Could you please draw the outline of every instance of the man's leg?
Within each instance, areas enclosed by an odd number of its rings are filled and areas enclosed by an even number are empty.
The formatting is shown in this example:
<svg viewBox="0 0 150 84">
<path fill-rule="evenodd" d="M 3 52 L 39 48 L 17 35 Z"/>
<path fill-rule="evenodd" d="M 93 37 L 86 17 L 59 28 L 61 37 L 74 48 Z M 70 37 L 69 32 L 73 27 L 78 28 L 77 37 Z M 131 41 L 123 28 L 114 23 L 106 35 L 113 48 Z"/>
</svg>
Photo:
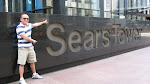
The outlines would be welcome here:
<svg viewBox="0 0 150 84">
<path fill-rule="evenodd" d="M 24 65 L 19 65 L 19 71 L 20 77 L 19 84 L 27 84 L 25 81 L 23 77 L 24 71 Z"/>
<path fill-rule="evenodd" d="M 36 73 L 35 64 L 36 63 L 30 63 L 30 67 L 32 71 L 32 73 Z"/>
<path fill-rule="evenodd" d="M 19 65 L 19 70 L 20 78 L 23 78 L 24 69 L 24 65 Z"/>
<path fill-rule="evenodd" d="M 35 79 L 42 79 L 44 77 L 42 77 L 37 73 L 36 72 L 35 66 L 35 62 L 37 62 L 36 58 L 36 54 L 34 50 L 34 47 L 30 47 L 29 50 L 29 55 L 27 60 L 29 64 L 30 62 L 30 67 L 33 73 L 32 78 Z"/>
<path fill-rule="evenodd" d="M 19 64 L 19 71 L 20 77 L 19 84 L 27 84 L 25 81 L 23 76 L 24 72 L 24 66 L 26 63 L 27 54 L 28 54 L 26 49 L 24 48 L 18 48 L 18 63 L 16 64 Z"/>
<path fill-rule="evenodd" d="M 30 67 L 33 73 L 32 78 L 35 79 L 42 79 L 44 77 L 40 76 L 37 72 L 36 74 L 35 63 L 30 63 Z"/>
</svg>

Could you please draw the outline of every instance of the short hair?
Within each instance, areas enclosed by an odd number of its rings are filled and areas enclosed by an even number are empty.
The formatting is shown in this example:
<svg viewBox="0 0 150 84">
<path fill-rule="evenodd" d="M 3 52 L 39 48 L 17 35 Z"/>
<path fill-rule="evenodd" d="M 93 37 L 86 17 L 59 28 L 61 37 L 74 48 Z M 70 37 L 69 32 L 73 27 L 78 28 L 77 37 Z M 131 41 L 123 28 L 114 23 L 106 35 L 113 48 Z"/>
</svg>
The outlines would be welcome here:
<svg viewBox="0 0 150 84">
<path fill-rule="evenodd" d="M 21 19 L 23 15 L 29 15 L 25 13 L 24 13 L 20 15 L 22 16 L 20 17 Z"/>
</svg>

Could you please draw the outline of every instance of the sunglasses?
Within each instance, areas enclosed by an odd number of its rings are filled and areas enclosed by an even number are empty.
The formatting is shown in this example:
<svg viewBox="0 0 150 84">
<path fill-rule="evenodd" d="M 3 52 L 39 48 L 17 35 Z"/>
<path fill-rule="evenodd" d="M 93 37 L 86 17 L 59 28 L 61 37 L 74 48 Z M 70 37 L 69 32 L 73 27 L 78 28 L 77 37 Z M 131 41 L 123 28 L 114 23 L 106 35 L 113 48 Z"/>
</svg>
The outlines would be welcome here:
<svg viewBox="0 0 150 84">
<path fill-rule="evenodd" d="M 29 20 L 29 18 L 23 18 L 24 20 L 26 20 L 24 19 Z"/>
</svg>

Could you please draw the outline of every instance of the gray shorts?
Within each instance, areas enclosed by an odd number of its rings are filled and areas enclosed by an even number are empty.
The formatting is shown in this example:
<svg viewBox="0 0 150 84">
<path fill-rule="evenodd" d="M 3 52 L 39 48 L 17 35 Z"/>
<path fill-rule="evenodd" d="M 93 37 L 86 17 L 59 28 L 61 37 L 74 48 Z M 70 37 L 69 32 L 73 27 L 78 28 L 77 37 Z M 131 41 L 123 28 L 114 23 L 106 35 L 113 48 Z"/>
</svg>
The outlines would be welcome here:
<svg viewBox="0 0 150 84">
<path fill-rule="evenodd" d="M 33 47 L 25 48 L 24 47 L 18 48 L 18 59 L 17 63 L 23 65 L 25 65 L 27 60 L 28 63 L 32 63 L 37 62 L 36 55 L 35 50 L 34 52 L 34 47 L 32 46 Z"/>
</svg>

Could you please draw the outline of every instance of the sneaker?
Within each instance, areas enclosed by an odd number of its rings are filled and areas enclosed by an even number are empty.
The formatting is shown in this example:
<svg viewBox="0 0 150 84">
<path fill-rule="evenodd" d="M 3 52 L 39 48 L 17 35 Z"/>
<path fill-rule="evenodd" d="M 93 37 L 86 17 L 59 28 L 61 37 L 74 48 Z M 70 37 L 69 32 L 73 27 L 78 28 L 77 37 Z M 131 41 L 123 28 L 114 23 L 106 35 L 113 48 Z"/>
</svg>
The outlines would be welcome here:
<svg viewBox="0 0 150 84">
<path fill-rule="evenodd" d="M 42 75 L 41 77 L 37 72 L 36 75 L 32 75 L 32 79 L 43 79 Z"/>
<path fill-rule="evenodd" d="M 28 84 L 24 81 L 26 80 L 19 80 L 19 84 Z"/>
</svg>

